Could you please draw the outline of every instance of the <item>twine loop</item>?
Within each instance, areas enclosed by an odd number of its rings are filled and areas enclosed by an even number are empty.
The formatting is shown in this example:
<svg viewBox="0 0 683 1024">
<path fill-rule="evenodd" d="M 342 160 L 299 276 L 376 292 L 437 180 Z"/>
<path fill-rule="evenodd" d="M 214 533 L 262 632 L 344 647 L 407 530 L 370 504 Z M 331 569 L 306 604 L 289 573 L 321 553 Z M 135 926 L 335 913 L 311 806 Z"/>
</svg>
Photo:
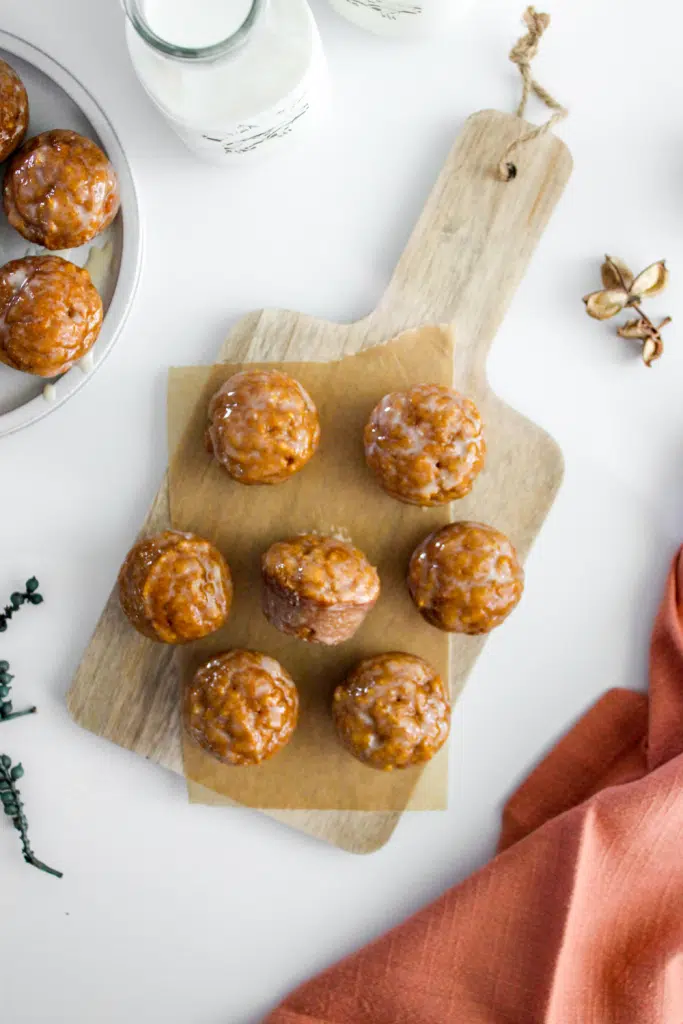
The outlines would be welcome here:
<svg viewBox="0 0 683 1024">
<path fill-rule="evenodd" d="M 531 5 L 525 12 L 523 18 L 528 31 L 513 47 L 508 58 L 518 67 L 522 80 L 522 96 L 516 113 L 519 118 L 524 117 L 528 100 L 531 93 L 537 96 L 553 113 L 547 121 L 529 130 L 508 146 L 498 166 L 498 175 L 502 181 L 510 181 L 517 176 L 517 166 L 509 160 L 513 152 L 530 141 L 547 133 L 556 124 L 567 116 L 568 112 L 550 93 L 533 78 L 530 65 L 538 51 L 539 43 L 551 20 L 549 14 L 537 12 Z"/>
</svg>

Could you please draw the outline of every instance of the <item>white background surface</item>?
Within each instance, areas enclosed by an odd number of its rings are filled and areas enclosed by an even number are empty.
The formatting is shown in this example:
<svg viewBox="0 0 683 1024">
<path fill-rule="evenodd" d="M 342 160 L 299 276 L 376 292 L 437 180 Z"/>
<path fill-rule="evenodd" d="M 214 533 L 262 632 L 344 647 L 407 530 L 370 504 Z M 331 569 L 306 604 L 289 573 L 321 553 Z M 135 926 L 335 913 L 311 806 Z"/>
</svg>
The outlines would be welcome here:
<svg viewBox="0 0 683 1024">
<path fill-rule="evenodd" d="M 5 1024 L 253 1024 L 297 982 L 365 942 L 483 863 L 494 848 L 502 802 L 552 742 L 606 687 L 645 685 L 648 634 L 669 560 L 683 534 L 683 314 L 669 330 L 665 358 L 649 372 L 611 329 L 586 318 L 580 296 L 598 286 L 598 260 L 606 248 L 639 268 L 663 256 L 671 262 L 672 286 L 651 308 L 677 317 L 683 268 L 683 92 L 680 47 L 683 16 L 676 0 L 582 0 L 548 4 L 555 20 L 537 62 L 538 77 L 572 109 L 561 132 L 574 154 L 576 170 L 494 346 L 489 365 L 491 381 L 505 398 L 550 430 L 563 447 L 568 465 L 564 487 L 528 562 L 527 594 L 517 613 L 490 641 L 454 714 L 450 811 L 406 817 L 386 849 L 361 859 L 292 833 L 254 813 L 187 806 L 182 780 L 78 729 L 67 717 L 63 697 L 117 571 L 162 476 L 166 460 L 164 396 L 166 366 L 210 360 L 231 323 L 251 308 L 280 305 L 343 321 L 363 315 L 376 303 L 464 117 L 482 107 L 515 108 L 519 86 L 506 55 L 519 30 L 523 0 L 480 0 L 456 34 L 424 44 L 392 43 L 362 33 L 314 0 L 333 78 L 335 104 L 325 127 L 304 151 L 245 172 L 220 171 L 197 163 L 154 112 L 134 78 L 124 46 L 122 14 L 115 0 L 5 0 L 1 25 L 44 47 L 83 80 L 112 116 L 137 174 L 147 229 L 146 263 L 134 311 L 113 356 L 85 390 L 52 417 L 0 443 L 0 587 L 4 595 L 35 572 L 47 599 L 40 609 L 24 609 L 0 640 L 0 655 L 13 663 L 16 704 L 36 702 L 40 715 L 0 726 L 0 747 L 25 764 L 24 792 L 36 854 L 66 872 L 61 882 L 23 866 L 14 830 L 0 822 L 0 1020 Z"/>
</svg>

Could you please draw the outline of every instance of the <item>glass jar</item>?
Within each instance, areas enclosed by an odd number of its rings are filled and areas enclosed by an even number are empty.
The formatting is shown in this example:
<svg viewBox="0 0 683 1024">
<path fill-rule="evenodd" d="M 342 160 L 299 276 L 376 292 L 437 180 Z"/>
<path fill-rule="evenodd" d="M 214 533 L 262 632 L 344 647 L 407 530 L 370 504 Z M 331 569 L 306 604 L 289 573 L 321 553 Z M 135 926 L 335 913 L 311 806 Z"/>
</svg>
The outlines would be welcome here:
<svg viewBox="0 0 683 1024">
<path fill-rule="evenodd" d="M 201 157 L 218 164 L 238 164 L 261 155 L 274 153 L 301 136 L 314 124 L 326 95 L 326 66 L 319 34 L 307 0 L 123 0 L 127 16 L 126 35 L 132 63 L 145 90 L 185 143 Z"/>
<path fill-rule="evenodd" d="M 360 27 L 376 33 L 404 37 L 434 34 L 454 24 L 460 15 L 470 7 L 472 0 L 329 0 L 333 8 Z"/>
</svg>

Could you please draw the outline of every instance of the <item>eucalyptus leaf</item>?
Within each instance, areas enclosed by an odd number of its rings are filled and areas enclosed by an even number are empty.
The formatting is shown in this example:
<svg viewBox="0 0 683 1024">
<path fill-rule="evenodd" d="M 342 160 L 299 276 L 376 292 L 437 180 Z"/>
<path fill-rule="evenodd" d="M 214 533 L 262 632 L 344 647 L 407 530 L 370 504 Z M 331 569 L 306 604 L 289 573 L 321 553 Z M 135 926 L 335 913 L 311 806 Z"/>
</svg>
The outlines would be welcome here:
<svg viewBox="0 0 683 1024">
<path fill-rule="evenodd" d="M 28 822 L 23 811 L 23 806 L 19 791 L 16 786 L 16 782 L 25 774 L 20 762 L 13 766 L 11 758 L 7 755 L 0 755 L 0 797 L 5 813 L 10 817 L 15 828 L 19 833 L 22 844 L 22 851 L 25 862 L 45 872 L 61 878 L 63 874 L 38 860 L 32 850 L 28 835 Z"/>
</svg>

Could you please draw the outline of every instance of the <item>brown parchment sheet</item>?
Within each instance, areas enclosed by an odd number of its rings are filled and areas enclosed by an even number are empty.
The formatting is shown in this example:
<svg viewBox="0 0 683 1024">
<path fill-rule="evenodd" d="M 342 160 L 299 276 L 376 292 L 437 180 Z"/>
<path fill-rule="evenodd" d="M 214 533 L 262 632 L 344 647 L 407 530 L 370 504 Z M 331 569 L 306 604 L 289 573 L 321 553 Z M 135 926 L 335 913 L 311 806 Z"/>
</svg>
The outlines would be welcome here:
<svg viewBox="0 0 683 1024">
<path fill-rule="evenodd" d="M 412 604 L 405 583 L 406 566 L 413 549 L 427 533 L 450 521 L 450 508 L 422 509 L 400 503 L 385 495 L 364 463 L 362 430 L 374 405 L 387 393 L 422 382 L 453 383 L 453 338 L 449 327 L 425 327 L 353 356 L 332 363 L 248 363 L 169 371 L 169 436 L 174 437 L 174 416 L 191 406 L 194 411 L 169 465 L 170 516 L 174 528 L 195 532 L 213 541 L 226 556 L 233 574 L 235 595 L 229 620 L 220 632 L 178 652 L 185 680 L 207 656 L 235 647 L 257 649 L 279 660 L 298 684 L 301 702 L 299 725 L 290 744 L 270 761 L 257 767 L 235 768 L 217 762 L 183 735 L 184 770 L 189 783 L 196 783 L 243 805 L 264 809 L 389 811 L 443 809 L 447 806 L 447 747 L 427 767 L 382 774 L 359 763 L 339 745 L 330 716 L 332 690 L 360 658 L 386 651 L 405 651 L 425 657 L 447 681 L 449 674 L 449 637 L 423 621 Z M 265 620 L 260 609 L 260 555 L 274 541 L 307 531 L 344 531 L 379 569 L 382 587 L 379 601 L 354 638 L 336 647 L 309 645 L 280 633 Z M 203 440 L 209 398 L 237 369 L 260 367 L 281 368 L 300 381 L 313 397 L 321 417 L 321 446 L 311 462 L 287 483 L 269 487 L 248 487 L 235 483 L 206 453 Z"/>
</svg>

